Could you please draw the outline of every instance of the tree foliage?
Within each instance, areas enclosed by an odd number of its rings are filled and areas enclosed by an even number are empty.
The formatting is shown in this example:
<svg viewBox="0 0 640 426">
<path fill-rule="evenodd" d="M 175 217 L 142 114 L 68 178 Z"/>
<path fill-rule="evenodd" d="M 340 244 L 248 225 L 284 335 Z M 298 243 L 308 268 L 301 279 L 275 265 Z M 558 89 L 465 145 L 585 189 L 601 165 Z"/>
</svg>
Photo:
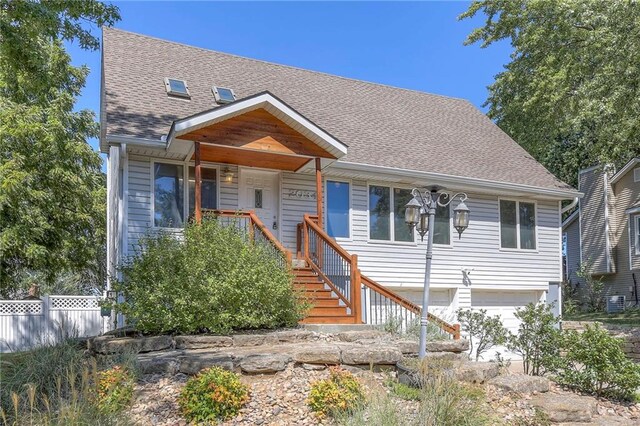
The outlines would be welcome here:
<svg viewBox="0 0 640 426">
<path fill-rule="evenodd" d="M 488 114 L 504 130 L 556 175 L 567 182 L 576 184 L 578 169 L 598 163 L 612 163 L 619 166 L 640 153 L 640 122 L 637 118 L 640 111 L 640 5 L 637 1 L 619 0 L 600 1 L 568 0 L 481 0 L 473 3 L 460 19 L 470 18 L 479 13 L 486 15 L 486 24 L 470 33 L 465 44 L 479 43 L 485 47 L 502 40 L 510 40 L 513 50 L 510 61 L 489 87 Z"/>
<path fill-rule="evenodd" d="M 89 70 L 85 67 L 73 67 L 62 41 L 77 41 L 81 47 L 96 50 L 100 41 L 83 25 L 112 25 L 119 17 L 117 8 L 92 0 L 68 1 L 20 1 L 0 0 L 0 253 L 0 297 L 13 296 L 29 275 L 51 284 L 62 274 L 90 271 L 89 275 L 100 281 L 103 275 L 102 264 L 105 236 L 105 180 L 101 170 L 101 158 L 87 143 L 87 139 L 99 135 L 94 113 L 88 110 L 74 111 L 74 105 L 84 85 Z"/>
<path fill-rule="evenodd" d="M 470 336 L 469 342 L 470 342 L 469 356 L 475 356 L 475 361 L 479 360 L 485 352 L 497 345 L 502 345 L 506 343 L 508 335 L 508 331 L 503 325 L 500 316 L 489 316 L 485 309 L 476 310 L 466 309 L 458 309 L 457 314 L 458 320 L 464 329 Z M 474 343 L 476 343 L 475 351 L 474 355 Z"/>
</svg>

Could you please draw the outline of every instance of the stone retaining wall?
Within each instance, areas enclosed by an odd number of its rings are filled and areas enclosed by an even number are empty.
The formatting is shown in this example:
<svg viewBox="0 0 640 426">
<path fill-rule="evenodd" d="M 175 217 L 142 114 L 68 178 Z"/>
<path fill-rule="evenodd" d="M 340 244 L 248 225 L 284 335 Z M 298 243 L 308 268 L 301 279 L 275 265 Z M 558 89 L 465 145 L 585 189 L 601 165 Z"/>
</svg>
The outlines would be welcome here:
<svg viewBox="0 0 640 426">
<path fill-rule="evenodd" d="M 586 325 L 598 324 L 605 329 L 612 335 L 624 340 L 624 344 L 623 348 L 627 356 L 636 362 L 640 362 L 640 328 L 631 326 L 621 326 L 606 324 L 600 322 L 590 321 L 562 321 L 562 330 L 569 330 L 584 331 Z"/>
<path fill-rule="evenodd" d="M 317 366 L 335 365 L 388 366 L 394 365 L 404 357 L 417 354 L 418 345 L 417 341 L 404 339 L 375 330 L 350 331 L 334 334 L 324 334 L 302 329 L 292 329 L 266 333 L 237 334 L 228 336 L 213 335 L 129 337 L 118 337 L 111 335 L 97 337 L 88 341 L 88 349 L 98 357 L 123 352 L 137 353 L 143 373 L 174 373 L 194 374 L 206 367 L 217 366 L 250 374 L 271 373 L 284 370 L 291 362 L 312 370 Z M 468 344 L 467 340 L 428 342 L 428 349 L 433 355 L 445 353 L 458 357 L 465 357 Z"/>
</svg>

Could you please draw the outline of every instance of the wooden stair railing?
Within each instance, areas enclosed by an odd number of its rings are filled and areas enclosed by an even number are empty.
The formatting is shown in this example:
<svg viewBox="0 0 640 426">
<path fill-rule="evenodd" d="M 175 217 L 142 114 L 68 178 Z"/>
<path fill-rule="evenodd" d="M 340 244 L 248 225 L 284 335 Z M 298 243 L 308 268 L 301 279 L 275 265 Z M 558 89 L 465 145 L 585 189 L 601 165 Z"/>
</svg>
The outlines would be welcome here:
<svg viewBox="0 0 640 426">
<path fill-rule="evenodd" d="M 417 305 L 361 274 L 358 268 L 357 255 L 348 253 L 319 227 L 314 216 L 304 215 L 303 222 L 297 226 L 297 251 L 319 275 L 331 289 L 347 306 L 354 317 L 354 323 L 364 323 L 376 325 L 382 325 L 394 320 L 397 325 L 405 329 L 420 318 L 421 308 Z M 455 340 L 460 339 L 460 324 L 451 324 L 429 313 L 427 318 Z M 363 296 L 365 300 L 364 306 L 362 302 Z"/>
<path fill-rule="evenodd" d="M 292 264 L 292 254 L 290 250 L 286 249 L 276 237 L 272 234 L 270 230 L 253 211 L 242 211 L 211 209 L 202 209 L 204 219 L 208 216 L 217 218 L 222 224 L 227 226 L 232 225 L 237 227 L 246 231 L 251 241 L 264 244 L 274 253 L 281 255 L 281 266 L 290 268 Z"/>
</svg>

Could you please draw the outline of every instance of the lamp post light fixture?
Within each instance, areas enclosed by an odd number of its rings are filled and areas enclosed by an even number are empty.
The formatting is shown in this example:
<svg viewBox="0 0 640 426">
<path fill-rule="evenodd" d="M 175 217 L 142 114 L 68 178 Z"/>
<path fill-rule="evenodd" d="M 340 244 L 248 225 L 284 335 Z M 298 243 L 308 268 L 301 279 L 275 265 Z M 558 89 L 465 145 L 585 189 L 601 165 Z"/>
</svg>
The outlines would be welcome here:
<svg viewBox="0 0 640 426">
<path fill-rule="evenodd" d="M 412 191 L 413 198 L 406 204 L 405 221 L 413 232 L 414 227 L 424 242 L 424 235 L 427 235 L 427 245 L 422 307 L 420 325 L 419 359 L 423 359 L 426 354 L 426 349 L 430 277 L 433 252 L 433 232 L 435 225 L 435 216 L 437 206 L 445 207 L 451 204 L 454 199 L 459 198 L 459 203 L 454 209 L 454 217 L 453 221 L 454 227 L 459 232 L 459 239 L 469 223 L 470 209 L 466 206 L 467 194 L 463 193 L 450 194 L 445 192 L 440 192 L 440 187 L 434 186 L 426 190 L 421 191 L 415 187 Z"/>
</svg>

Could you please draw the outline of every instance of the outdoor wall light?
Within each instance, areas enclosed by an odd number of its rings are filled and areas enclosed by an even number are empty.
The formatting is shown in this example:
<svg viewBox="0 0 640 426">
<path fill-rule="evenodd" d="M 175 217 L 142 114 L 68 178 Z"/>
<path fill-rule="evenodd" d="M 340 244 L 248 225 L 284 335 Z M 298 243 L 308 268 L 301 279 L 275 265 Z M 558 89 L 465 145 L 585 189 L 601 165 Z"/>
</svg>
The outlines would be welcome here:
<svg viewBox="0 0 640 426">
<path fill-rule="evenodd" d="M 225 167 L 225 168 L 222 172 L 224 182 L 227 183 L 232 183 L 233 181 L 234 173 L 227 167 Z"/>
</svg>

